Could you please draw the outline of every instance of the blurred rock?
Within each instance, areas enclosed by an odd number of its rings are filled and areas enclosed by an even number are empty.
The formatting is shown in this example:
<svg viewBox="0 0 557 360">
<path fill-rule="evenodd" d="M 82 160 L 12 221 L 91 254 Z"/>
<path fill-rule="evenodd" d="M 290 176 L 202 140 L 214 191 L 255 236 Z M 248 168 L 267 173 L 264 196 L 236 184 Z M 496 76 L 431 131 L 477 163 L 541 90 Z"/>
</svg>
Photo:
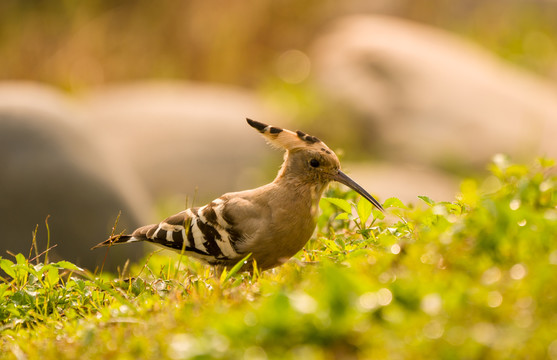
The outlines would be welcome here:
<svg viewBox="0 0 557 360">
<path fill-rule="evenodd" d="M 286 119 L 264 106 L 262 100 L 252 93 L 239 88 L 218 85 L 187 83 L 144 82 L 101 88 L 83 98 L 82 104 L 90 122 L 91 134 L 116 158 L 131 165 L 156 199 L 172 197 L 184 204 L 187 195 L 190 201 L 195 197 L 197 205 L 229 191 L 234 191 L 260 185 L 264 180 L 261 175 L 262 169 L 271 169 L 273 173 L 280 163 L 280 155 L 271 158 L 271 165 L 266 165 L 262 159 L 268 160 L 270 154 L 264 141 L 246 123 L 245 118 L 249 117 L 262 122 L 287 125 Z"/>
<path fill-rule="evenodd" d="M 68 260 L 92 270 L 101 265 L 105 256 L 105 251 L 90 251 L 90 247 L 108 237 L 119 211 L 123 212 L 118 229 L 131 229 L 143 224 L 150 218 L 151 202 L 142 187 L 126 169 L 125 163 L 116 166 L 97 149 L 83 127 L 79 126 L 79 116 L 74 108 L 62 94 L 50 88 L 29 83 L 0 83 L 0 200 L 0 226 L 2 230 L 0 241 L 0 257 L 10 257 L 6 252 L 29 254 L 32 243 L 32 233 L 39 224 L 37 239 L 39 252 L 46 250 L 47 236 L 45 220 L 49 214 L 50 245 L 58 245 L 48 253 L 51 260 Z M 110 251 L 105 268 L 113 269 L 124 264 L 126 259 L 138 259 L 142 252 L 141 247 L 113 247 Z"/>
<path fill-rule="evenodd" d="M 383 158 L 425 165 L 438 165 L 454 167 L 484 166 L 495 153 L 507 153 L 517 160 L 524 160 L 542 154 L 557 156 L 557 143 L 554 139 L 557 132 L 557 89 L 551 84 L 507 64 L 474 45 L 443 31 L 415 23 L 394 18 L 375 16 L 355 16 L 342 19 L 334 24 L 328 32 L 316 42 L 312 52 L 313 76 L 332 102 L 337 102 L 357 113 L 369 125 L 363 126 L 364 136 L 380 142 Z"/>
</svg>

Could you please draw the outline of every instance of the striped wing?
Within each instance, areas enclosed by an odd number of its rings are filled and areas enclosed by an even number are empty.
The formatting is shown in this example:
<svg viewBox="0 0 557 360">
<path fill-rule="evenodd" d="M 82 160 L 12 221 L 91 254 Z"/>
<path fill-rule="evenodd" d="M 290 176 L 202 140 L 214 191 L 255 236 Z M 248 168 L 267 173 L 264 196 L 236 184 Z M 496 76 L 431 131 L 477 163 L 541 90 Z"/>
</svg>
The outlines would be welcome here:
<svg viewBox="0 0 557 360">
<path fill-rule="evenodd" d="M 236 232 L 231 224 L 224 219 L 223 212 L 225 202 L 220 198 L 200 208 L 191 208 L 174 215 L 157 224 L 145 226 L 135 230 L 128 242 L 145 240 L 177 251 L 183 251 L 187 254 L 213 265 L 224 264 L 240 259 L 241 255 L 236 248 L 236 244 L 241 241 L 241 235 Z"/>
</svg>

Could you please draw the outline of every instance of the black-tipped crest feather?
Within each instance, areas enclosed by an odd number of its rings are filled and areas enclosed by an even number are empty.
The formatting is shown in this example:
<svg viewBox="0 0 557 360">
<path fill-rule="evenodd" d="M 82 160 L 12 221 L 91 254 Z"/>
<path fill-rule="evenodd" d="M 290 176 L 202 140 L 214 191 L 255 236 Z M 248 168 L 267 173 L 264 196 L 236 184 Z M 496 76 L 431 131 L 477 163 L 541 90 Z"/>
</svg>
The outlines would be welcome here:
<svg viewBox="0 0 557 360">
<path fill-rule="evenodd" d="M 248 124 L 260 132 L 263 133 L 265 129 L 268 125 L 248 118 L 246 118 Z"/>
</svg>

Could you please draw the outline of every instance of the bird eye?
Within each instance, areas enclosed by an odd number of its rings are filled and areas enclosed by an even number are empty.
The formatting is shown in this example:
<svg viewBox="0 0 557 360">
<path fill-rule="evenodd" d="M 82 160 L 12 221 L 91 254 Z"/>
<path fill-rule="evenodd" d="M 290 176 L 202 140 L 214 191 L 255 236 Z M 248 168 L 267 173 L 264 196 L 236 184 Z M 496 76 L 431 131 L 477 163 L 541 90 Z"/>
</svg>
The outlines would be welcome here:
<svg viewBox="0 0 557 360">
<path fill-rule="evenodd" d="M 311 166 L 315 168 L 319 167 L 320 165 L 319 161 L 315 159 L 311 159 L 309 163 L 310 165 Z"/>
</svg>

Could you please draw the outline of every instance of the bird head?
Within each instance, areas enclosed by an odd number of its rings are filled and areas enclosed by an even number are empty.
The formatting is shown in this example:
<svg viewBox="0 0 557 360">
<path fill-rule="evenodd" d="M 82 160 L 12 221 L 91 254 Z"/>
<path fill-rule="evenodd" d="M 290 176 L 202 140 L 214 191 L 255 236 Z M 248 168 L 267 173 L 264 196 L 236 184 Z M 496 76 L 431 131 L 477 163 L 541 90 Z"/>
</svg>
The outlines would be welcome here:
<svg viewBox="0 0 557 360">
<path fill-rule="evenodd" d="M 275 147 L 286 150 L 285 161 L 278 176 L 291 177 L 315 184 L 326 185 L 332 181 L 337 181 L 349 187 L 365 198 L 381 211 L 385 211 L 379 202 L 357 183 L 340 170 L 340 163 L 338 157 L 329 147 L 316 137 L 307 134 L 301 131 L 292 131 L 285 129 L 272 126 L 249 119 L 247 119 L 248 124 L 261 133 L 269 144 Z"/>
</svg>

